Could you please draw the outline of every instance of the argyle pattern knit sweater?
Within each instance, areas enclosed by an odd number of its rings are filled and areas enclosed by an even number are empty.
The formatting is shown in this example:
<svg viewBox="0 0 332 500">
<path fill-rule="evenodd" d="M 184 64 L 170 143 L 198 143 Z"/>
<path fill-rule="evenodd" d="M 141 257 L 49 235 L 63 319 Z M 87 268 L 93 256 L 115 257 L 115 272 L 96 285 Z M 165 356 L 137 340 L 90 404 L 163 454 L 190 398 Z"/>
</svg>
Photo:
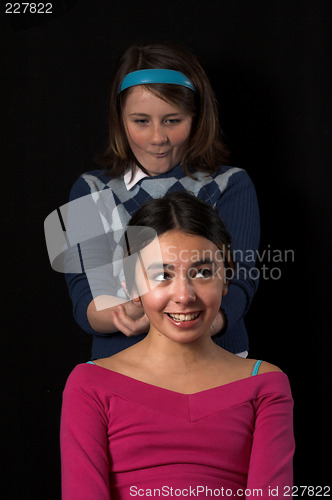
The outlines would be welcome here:
<svg viewBox="0 0 332 500">
<path fill-rule="evenodd" d="M 184 175 L 180 164 L 167 173 L 141 179 L 130 189 L 128 190 L 123 177 L 112 179 L 99 169 L 82 175 L 73 185 L 70 195 L 70 202 L 89 195 L 99 211 L 106 233 L 105 220 L 116 220 L 116 225 L 125 228 L 129 220 L 139 207 L 152 198 L 159 198 L 169 192 L 186 190 L 213 206 L 218 212 L 231 236 L 232 248 L 236 256 L 236 271 L 227 295 L 223 297 L 221 308 L 225 313 L 227 320 L 226 327 L 213 338 L 217 344 L 233 353 L 245 351 L 249 348 L 248 337 L 244 320 L 258 285 L 257 273 L 250 272 L 255 265 L 253 256 L 257 254 L 259 242 L 259 211 L 255 189 L 251 180 L 245 170 L 227 166 L 220 167 L 216 173 L 212 175 L 200 172 L 193 172 L 196 180 Z M 120 332 L 109 334 L 99 334 L 90 326 L 87 316 L 87 308 L 93 297 L 87 277 L 83 267 L 82 272 L 66 273 L 66 279 L 73 306 L 74 318 L 83 330 L 93 335 L 92 359 L 107 357 L 128 347 L 144 338 L 145 334 L 134 337 L 127 337 Z M 101 206 L 100 199 L 105 190 L 111 189 L 113 207 L 111 213 L 105 214 L 105 204 Z"/>
</svg>

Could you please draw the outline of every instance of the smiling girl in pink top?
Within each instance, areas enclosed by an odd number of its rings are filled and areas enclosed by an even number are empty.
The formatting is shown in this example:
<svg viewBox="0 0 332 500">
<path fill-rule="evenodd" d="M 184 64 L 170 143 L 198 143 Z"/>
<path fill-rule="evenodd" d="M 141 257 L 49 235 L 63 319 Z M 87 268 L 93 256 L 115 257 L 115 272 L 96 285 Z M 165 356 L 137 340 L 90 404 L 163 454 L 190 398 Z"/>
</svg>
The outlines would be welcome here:
<svg viewBox="0 0 332 500">
<path fill-rule="evenodd" d="M 259 491 L 259 498 L 282 497 L 292 483 L 292 461 L 294 449 L 292 422 L 293 402 L 287 376 L 277 367 L 268 363 L 242 358 L 228 352 L 213 342 L 210 329 L 222 299 L 227 293 L 232 267 L 229 235 L 215 210 L 192 195 L 183 192 L 169 194 L 163 198 L 150 201 L 139 209 L 129 223 L 126 242 L 129 255 L 123 260 L 127 291 L 137 308 L 142 308 L 149 320 L 150 326 L 147 336 L 138 343 L 110 357 L 77 366 L 68 379 L 64 393 L 61 429 L 63 500 L 102 500 L 171 495 L 181 498 L 192 496 L 209 498 L 222 495 L 244 497 Z"/>
</svg>

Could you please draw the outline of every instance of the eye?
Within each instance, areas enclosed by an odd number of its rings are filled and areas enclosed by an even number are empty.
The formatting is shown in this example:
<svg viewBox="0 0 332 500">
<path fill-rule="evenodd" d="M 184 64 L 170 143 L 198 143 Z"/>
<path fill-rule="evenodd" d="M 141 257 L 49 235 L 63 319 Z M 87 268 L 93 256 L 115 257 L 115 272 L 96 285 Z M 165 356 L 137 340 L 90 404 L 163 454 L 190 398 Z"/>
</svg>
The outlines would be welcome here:
<svg viewBox="0 0 332 500">
<path fill-rule="evenodd" d="M 180 123 L 181 123 L 181 119 L 168 119 L 164 122 L 167 124 L 172 125 L 176 125 Z"/>
<path fill-rule="evenodd" d="M 191 278 L 196 279 L 198 278 L 207 279 L 213 276 L 213 270 L 210 268 L 200 268 L 202 269 L 194 270 L 191 277 Z"/>
<path fill-rule="evenodd" d="M 150 280 L 161 283 L 162 282 L 169 280 L 172 278 L 170 274 L 166 272 L 162 271 L 163 272 L 159 272 L 150 277 Z"/>
<path fill-rule="evenodd" d="M 148 123 L 148 120 L 146 119 L 136 119 L 135 118 L 134 123 L 144 125 Z"/>
</svg>

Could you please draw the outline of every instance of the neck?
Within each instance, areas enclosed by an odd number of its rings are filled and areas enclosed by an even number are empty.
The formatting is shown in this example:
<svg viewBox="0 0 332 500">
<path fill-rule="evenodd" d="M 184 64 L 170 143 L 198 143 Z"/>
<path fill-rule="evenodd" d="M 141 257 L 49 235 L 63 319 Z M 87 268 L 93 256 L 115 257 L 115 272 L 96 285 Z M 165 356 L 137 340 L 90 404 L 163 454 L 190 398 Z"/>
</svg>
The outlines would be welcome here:
<svg viewBox="0 0 332 500">
<path fill-rule="evenodd" d="M 191 373 L 198 370 L 202 367 L 214 360 L 221 355 L 222 349 L 214 343 L 209 335 L 200 338 L 189 343 L 182 343 L 174 341 L 159 334 L 155 334 L 150 331 L 146 338 L 139 343 L 142 349 L 141 355 L 143 360 L 150 366 L 154 365 L 162 369 L 168 370 L 179 374 Z"/>
</svg>

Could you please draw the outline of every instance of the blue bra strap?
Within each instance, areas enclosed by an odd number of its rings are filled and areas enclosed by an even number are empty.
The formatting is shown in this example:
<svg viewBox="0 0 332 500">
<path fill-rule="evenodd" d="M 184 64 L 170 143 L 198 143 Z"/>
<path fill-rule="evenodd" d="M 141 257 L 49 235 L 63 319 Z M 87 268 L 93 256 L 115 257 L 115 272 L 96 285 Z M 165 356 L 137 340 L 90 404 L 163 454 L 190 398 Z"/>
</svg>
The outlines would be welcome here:
<svg viewBox="0 0 332 500">
<path fill-rule="evenodd" d="M 253 369 L 252 376 L 257 375 L 260 365 L 262 362 L 262 360 L 260 360 L 256 361 L 256 362 Z"/>
<path fill-rule="evenodd" d="M 94 365 L 96 364 L 92 361 L 89 361 L 85 364 L 90 364 Z"/>
</svg>

